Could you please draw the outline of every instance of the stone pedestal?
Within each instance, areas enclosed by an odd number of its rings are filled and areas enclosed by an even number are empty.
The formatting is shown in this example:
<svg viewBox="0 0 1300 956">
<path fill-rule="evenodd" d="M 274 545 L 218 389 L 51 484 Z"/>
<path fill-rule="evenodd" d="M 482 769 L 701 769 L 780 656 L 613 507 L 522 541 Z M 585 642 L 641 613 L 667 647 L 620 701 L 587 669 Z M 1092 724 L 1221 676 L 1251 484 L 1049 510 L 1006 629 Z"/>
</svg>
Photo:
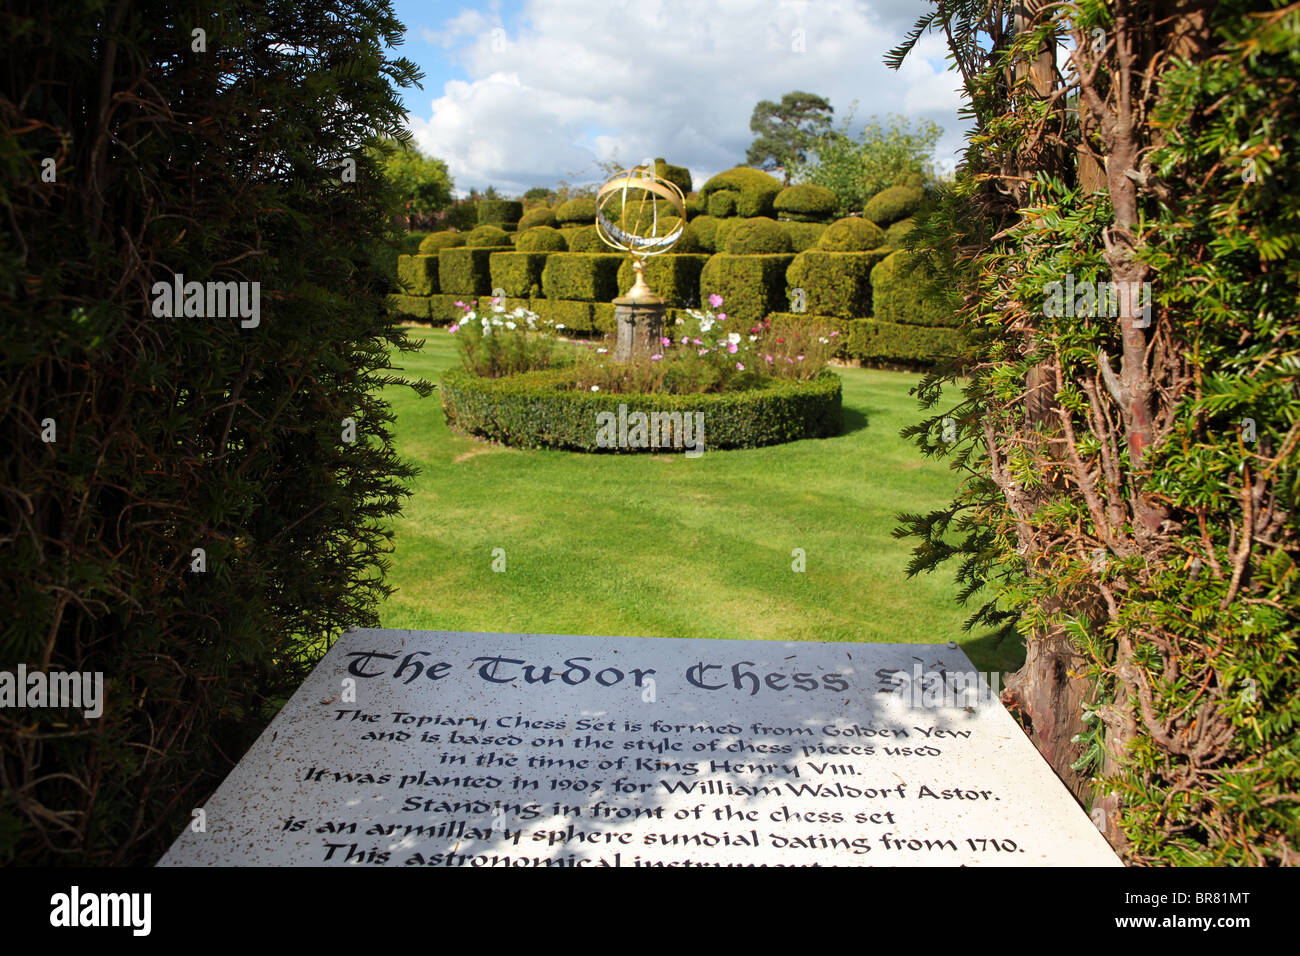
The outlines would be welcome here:
<svg viewBox="0 0 1300 956">
<path fill-rule="evenodd" d="M 617 363 L 627 363 L 662 351 L 660 339 L 663 335 L 666 311 L 665 301 L 653 293 L 644 282 L 644 262 L 637 259 L 634 263 L 636 281 L 626 294 L 613 300 L 615 307 L 616 341 L 613 358 Z"/>
<path fill-rule="evenodd" d="M 663 334 L 666 311 L 665 303 L 628 303 L 621 298 L 615 300 L 615 319 L 617 335 L 613 358 L 615 362 L 624 363 L 662 352 L 661 338 Z"/>
</svg>

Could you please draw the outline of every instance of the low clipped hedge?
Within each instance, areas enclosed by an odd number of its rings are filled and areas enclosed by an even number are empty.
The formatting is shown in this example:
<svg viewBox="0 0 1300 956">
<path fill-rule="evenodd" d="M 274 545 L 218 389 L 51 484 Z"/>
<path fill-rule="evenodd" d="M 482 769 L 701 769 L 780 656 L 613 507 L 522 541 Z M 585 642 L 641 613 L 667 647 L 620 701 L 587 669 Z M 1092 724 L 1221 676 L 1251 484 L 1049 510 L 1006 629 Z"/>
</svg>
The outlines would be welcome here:
<svg viewBox="0 0 1300 956">
<path fill-rule="evenodd" d="M 791 304 L 798 301 L 794 289 L 802 289 L 805 312 L 847 318 L 872 316 L 872 292 L 871 277 L 873 268 L 886 257 L 888 249 L 865 252 L 830 252 L 819 250 L 808 250 L 797 255 L 786 272 Z"/>
<path fill-rule="evenodd" d="M 540 226 L 555 227 L 558 221 L 555 216 L 554 210 L 548 207 L 538 207 L 523 214 L 517 225 L 518 232 L 522 233 L 529 229 Z"/>
<path fill-rule="evenodd" d="M 410 320 L 421 322 L 429 322 L 431 318 L 431 311 L 432 299 L 428 296 L 397 294 L 387 296 L 387 304 L 389 309 Z"/>
<path fill-rule="evenodd" d="M 511 239 L 509 234 L 498 226 L 488 225 L 483 225 L 475 228 L 465 236 L 465 245 L 469 247 L 499 247 L 511 245 Z"/>
<path fill-rule="evenodd" d="M 615 253 L 603 254 L 573 253 L 550 253 L 542 272 L 542 294 L 548 299 L 561 299 L 589 301 L 610 301 L 619 294 L 617 275 L 625 256 Z"/>
<path fill-rule="evenodd" d="M 863 210 L 863 217 L 883 227 L 913 215 L 919 208 L 924 198 L 924 192 L 921 188 L 909 186 L 893 186 L 883 190 L 868 201 Z"/>
<path fill-rule="evenodd" d="M 560 334 L 593 332 L 597 330 L 595 324 L 595 307 L 601 303 L 563 299 L 543 298 L 532 299 L 531 310 L 541 318 L 555 323 L 557 327 L 562 327 Z"/>
<path fill-rule="evenodd" d="M 751 448 L 804 439 L 829 437 L 840 433 L 842 389 L 839 377 L 829 369 L 811 381 L 768 379 L 759 387 L 743 391 L 692 395 L 594 393 L 566 388 L 572 373 L 567 369 L 553 369 L 494 379 L 480 378 L 458 367 L 442 373 L 440 390 L 447 423 L 461 430 L 509 445 L 532 448 L 545 447 L 581 451 L 664 452 L 662 448 L 603 449 L 597 445 L 597 414 L 608 411 L 618 416 L 620 404 L 629 412 L 703 413 L 704 449 Z"/>
<path fill-rule="evenodd" d="M 670 254 L 648 258 L 645 273 L 647 283 L 655 293 L 664 299 L 669 308 L 684 308 L 689 303 L 697 301 L 701 273 L 709 258 L 706 254 Z M 618 269 L 617 281 L 620 292 L 626 292 L 634 282 L 635 274 L 632 261 L 629 256 Z"/>
<path fill-rule="evenodd" d="M 815 247 L 828 227 L 825 223 L 817 223 L 790 221 L 780 221 L 781 226 L 790 238 L 792 251 L 798 253 Z"/>
<path fill-rule="evenodd" d="M 555 219 L 562 225 L 582 225 L 591 224 L 596 221 L 596 204 L 593 198 L 580 197 L 568 201 L 555 208 Z"/>
<path fill-rule="evenodd" d="M 547 226 L 534 226 L 520 233 L 515 243 L 515 249 L 519 252 L 561 252 L 568 251 L 568 244 L 560 230 Z"/>
<path fill-rule="evenodd" d="M 777 213 L 782 219 L 806 222 L 827 222 L 833 218 L 839 207 L 839 199 L 833 191 L 825 187 L 812 184 L 797 184 L 782 189 L 774 199 L 774 207 Z"/>
<path fill-rule="evenodd" d="M 873 290 L 873 312 L 875 317 L 883 321 L 919 326 L 953 326 L 957 324 L 954 305 L 922 295 L 924 280 L 921 275 L 912 275 L 917 263 L 917 254 L 897 249 L 872 269 L 871 279 Z"/>
<path fill-rule="evenodd" d="M 778 321 L 793 326 L 806 323 L 809 327 L 831 328 L 840 331 L 834 356 L 838 359 L 859 361 L 868 365 L 902 366 L 920 369 L 930 368 L 940 359 L 957 353 L 961 345 L 961 337 L 957 329 L 898 324 L 871 318 L 845 319 L 827 315 L 775 313 L 770 316 L 774 323 Z"/>
<path fill-rule="evenodd" d="M 830 225 L 818 240 L 817 248 L 825 251 L 842 252 L 868 251 L 885 245 L 885 234 L 881 228 L 865 218 L 857 217 L 845 217 Z"/>
<path fill-rule="evenodd" d="M 402 287 L 407 294 L 415 296 L 426 296 L 439 293 L 439 260 L 437 255 L 400 255 L 397 261 L 397 274 Z"/>
<path fill-rule="evenodd" d="M 501 289 L 506 296 L 521 297 L 532 297 L 540 294 L 542 273 L 548 257 L 548 253 L 517 252 L 494 252 L 490 257 L 490 277 L 493 290 Z"/>
<path fill-rule="evenodd" d="M 787 253 L 792 251 L 792 245 L 788 234 L 775 220 L 765 217 L 756 217 L 742 220 L 730 229 L 726 236 L 725 253 L 733 255 L 751 255 Z"/>
<path fill-rule="evenodd" d="M 480 200 L 477 204 L 477 221 L 479 225 L 502 225 L 518 223 L 523 215 L 523 206 L 521 202 L 513 200 Z"/>
<path fill-rule="evenodd" d="M 452 231 L 441 231 L 428 234 L 419 244 L 418 251 L 421 254 L 435 255 L 443 249 L 448 248 L 461 247 L 466 244 L 465 234 Z"/>
<path fill-rule="evenodd" d="M 490 256 L 497 250 L 492 247 L 461 247 L 444 249 L 438 253 L 439 265 L 439 286 L 442 292 L 460 295 L 489 295 L 492 287 L 490 277 Z"/>
<path fill-rule="evenodd" d="M 699 302 L 706 302 L 712 293 L 722 295 L 724 302 L 720 310 L 736 321 L 733 325 L 750 324 L 759 321 L 772 312 L 786 311 L 786 272 L 795 257 L 790 254 L 752 255 L 732 255 L 721 253 L 710 257 L 701 272 Z"/>
</svg>

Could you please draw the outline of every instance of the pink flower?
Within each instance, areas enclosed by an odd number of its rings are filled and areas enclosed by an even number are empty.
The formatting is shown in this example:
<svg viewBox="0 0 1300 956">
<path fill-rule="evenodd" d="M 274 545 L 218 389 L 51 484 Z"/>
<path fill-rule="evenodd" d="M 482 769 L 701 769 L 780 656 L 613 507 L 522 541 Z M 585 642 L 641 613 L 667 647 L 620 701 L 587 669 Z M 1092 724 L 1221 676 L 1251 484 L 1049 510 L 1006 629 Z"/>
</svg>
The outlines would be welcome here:
<svg viewBox="0 0 1300 956">
<path fill-rule="evenodd" d="M 717 313 L 717 321 L 726 321 L 727 317 L 725 313 Z"/>
<path fill-rule="evenodd" d="M 723 303 L 723 298 L 715 293 L 709 296 L 709 302 L 711 307 L 716 309 L 718 307 Z"/>
<path fill-rule="evenodd" d="M 709 350 L 706 348 L 700 348 L 697 355 L 702 356 L 708 353 Z"/>
<path fill-rule="evenodd" d="M 457 301 L 453 304 L 457 307 L 465 308 L 465 303 L 462 301 Z"/>
<path fill-rule="evenodd" d="M 651 361 L 657 361 L 663 358 L 662 354 L 655 354 L 650 356 Z"/>
<path fill-rule="evenodd" d="M 798 355 L 797 358 L 800 362 L 804 360 L 804 356 L 802 355 Z"/>
<path fill-rule="evenodd" d="M 458 332 L 460 327 L 458 324 L 452 324 L 449 329 L 449 332 L 453 334 Z"/>
<path fill-rule="evenodd" d="M 770 365 L 773 361 L 773 357 L 770 353 L 764 356 L 766 360 Z"/>
<path fill-rule="evenodd" d="M 703 344 L 701 339 L 697 338 L 694 339 L 694 344 L 698 346 Z"/>
<path fill-rule="evenodd" d="M 671 339 L 667 337 L 661 337 L 660 341 L 662 345 L 666 346 L 671 345 Z"/>
<path fill-rule="evenodd" d="M 732 354 L 735 354 L 738 350 L 738 346 L 734 343 L 729 343 L 727 347 L 727 351 Z"/>
<path fill-rule="evenodd" d="M 793 364 L 794 360 L 786 356 L 786 360 L 788 364 Z"/>
<path fill-rule="evenodd" d="M 738 362 L 736 364 L 737 370 L 741 371 L 745 371 L 745 367 L 742 363 Z"/>
<path fill-rule="evenodd" d="M 840 334 L 838 330 L 834 331 L 830 331 L 830 337 L 832 337 L 836 336 Z"/>
</svg>

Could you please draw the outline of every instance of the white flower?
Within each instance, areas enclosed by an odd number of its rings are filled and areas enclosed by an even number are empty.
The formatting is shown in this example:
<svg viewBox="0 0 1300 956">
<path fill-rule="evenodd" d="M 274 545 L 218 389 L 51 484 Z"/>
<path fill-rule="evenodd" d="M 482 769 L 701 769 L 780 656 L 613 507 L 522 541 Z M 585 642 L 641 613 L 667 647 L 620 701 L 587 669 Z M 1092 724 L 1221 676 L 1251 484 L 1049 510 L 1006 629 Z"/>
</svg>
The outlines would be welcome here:
<svg viewBox="0 0 1300 956">
<path fill-rule="evenodd" d="M 684 325 L 684 321 L 680 316 L 675 319 L 675 324 L 678 325 Z"/>
<path fill-rule="evenodd" d="M 818 341 L 822 344 L 829 344 L 829 340 L 825 337 L 819 337 Z"/>
<path fill-rule="evenodd" d="M 514 330 L 518 327 L 514 321 L 508 321 L 505 323 L 505 327 L 510 330 Z"/>
<path fill-rule="evenodd" d="M 757 340 L 757 335 L 750 334 L 748 338 L 749 342 L 753 342 Z"/>
<path fill-rule="evenodd" d="M 565 325 L 561 324 L 558 324 L 554 327 L 559 330 L 565 329 Z"/>
<path fill-rule="evenodd" d="M 728 334 L 727 341 L 731 344 L 738 344 L 741 338 L 739 333 L 733 332 Z"/>
<path fill-rule="evenodd" d="M 599 354 L 605 354 L 610 350 L 603 348 L 597 348 L 596 351 Z"/>
<path fill-rule="evenodd" d="M 597 385 L 592 385 L 591 387 L 591 391 L 595 392 L 600 390 L 599 386 Z"/>
</svg>

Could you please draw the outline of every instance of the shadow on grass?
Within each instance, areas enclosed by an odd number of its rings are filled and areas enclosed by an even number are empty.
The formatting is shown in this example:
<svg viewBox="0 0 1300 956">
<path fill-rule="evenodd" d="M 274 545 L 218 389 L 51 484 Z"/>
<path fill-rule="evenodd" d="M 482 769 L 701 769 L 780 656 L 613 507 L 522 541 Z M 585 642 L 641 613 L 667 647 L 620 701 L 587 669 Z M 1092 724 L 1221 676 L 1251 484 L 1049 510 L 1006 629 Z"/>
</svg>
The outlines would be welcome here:
<svg viewBox="0 0 1300 956">
<path fill-rule="evenodd" d="M 847 406 L 841 406 L 841 435 L 847 435 L 866 428 L 869 423 L 868 416 L 858 409 Z"/>
<path fill-rule="evenodd" d="M 1025 648 L 1022 640 L 1012 623 L 996 630 L 990 630 L 961 643 L 961 647 L 979 671 L 1016 671 L 1023 665 L 1025 658 Z"/>
</svg>

